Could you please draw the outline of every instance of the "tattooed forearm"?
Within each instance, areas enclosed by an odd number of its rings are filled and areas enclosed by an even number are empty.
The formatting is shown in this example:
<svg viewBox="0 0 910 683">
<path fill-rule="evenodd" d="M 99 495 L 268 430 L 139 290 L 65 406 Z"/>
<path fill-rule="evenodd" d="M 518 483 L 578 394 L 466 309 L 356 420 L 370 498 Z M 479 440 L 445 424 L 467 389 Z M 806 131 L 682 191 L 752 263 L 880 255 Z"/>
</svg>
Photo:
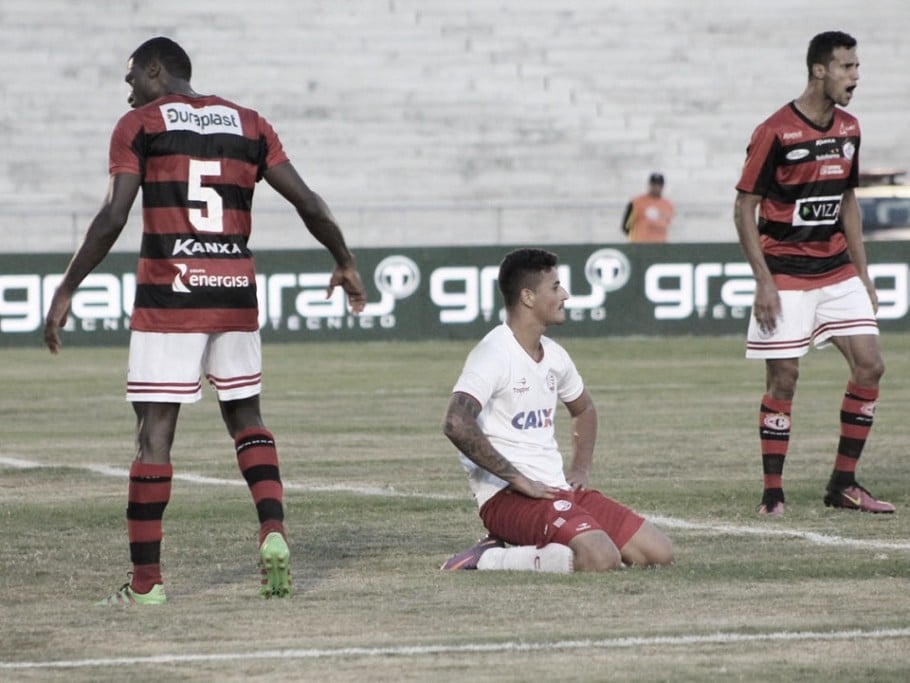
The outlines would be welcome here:
<svg viewBox="0 0 910 683">
<path fill-rule="evenodd" d="M 477 465 L 508 482 L 521 475 L 510 462 L 497 452 L 488 439 L 482 432 L 477 422 L 481 409 L 480 404 L 470 395 L 456 391 L 452 396 L 445 416 L 444 433 L 457 449 Z"/>
</svg>

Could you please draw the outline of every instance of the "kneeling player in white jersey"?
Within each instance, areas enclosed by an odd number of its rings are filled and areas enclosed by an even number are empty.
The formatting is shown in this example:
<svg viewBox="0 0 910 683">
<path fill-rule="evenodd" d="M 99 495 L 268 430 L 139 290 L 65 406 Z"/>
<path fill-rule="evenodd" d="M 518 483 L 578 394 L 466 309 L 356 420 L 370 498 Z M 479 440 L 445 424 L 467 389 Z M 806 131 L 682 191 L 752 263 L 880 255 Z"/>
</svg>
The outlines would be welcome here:
<svg viewBox="0 0 910 683">
<path fill-rule="evenodd" d="M 569 295 L 558 279 L 556 255 L 540 249 L 518 249 L 506 255 L 499 269 L 499 287 L 505 299 L 506 322 L 489 332 L 470 354 L 454 387 L 445 418 L 444 432 L 460 452 L 481 517 L 489 535 L 473 547 L 446 560 L 441 569 L 497 569 L 563 572 L 613 570 L 625 565 L 665 565 L 674 562 L 673 545 L 663 533 L 631 509 L 588 487 L 597 430 L 597 417 L 594 403 L 569 355 L 559 344 L 543 335 L 548 326 L 565 322 L 564 303 Z M 558 399 L 566 405 L 572 420 L 573 454 L 567 471 L 555 438 L 554 425 Z"/>
</svg>

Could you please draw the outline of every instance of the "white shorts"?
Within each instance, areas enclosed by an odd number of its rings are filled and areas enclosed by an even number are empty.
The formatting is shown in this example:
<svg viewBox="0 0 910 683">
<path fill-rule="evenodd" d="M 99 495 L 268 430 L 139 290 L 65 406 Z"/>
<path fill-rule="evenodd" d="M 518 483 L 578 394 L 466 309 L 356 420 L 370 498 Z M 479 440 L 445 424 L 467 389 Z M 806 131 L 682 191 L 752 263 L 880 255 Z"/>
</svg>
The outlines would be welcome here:
<svg viewBox="0 0 910 683">
<path fill-rule="evenodd" d="M 870 297 L 861 280 L 856 276 L 845 281 L 832 285 L 810 290 L 780 290 L 781 312 L 775 331 L 769 334 L 761 331 L 754 316 L 751 316 L 747 336 L 746 358 L 763 359 L 797 358 L 807 354 L 811 343 L 817 348 L 823 348 L 831 343 L 832 336 L 878 335 L 879 331 Z"/>
<path fill-rule="evenodd" d="M 128 401 L 144 402 L 191 403 L 201 400 L 202 394 L 201 373 L 205 376 L 216 391 L 220 401 L 236 400 L 257 395 L 261 392 L 261 376 L 262 366 L 260 332 L 186 333 L 161 333 L 132 331 L 130 339 L 126 397 Z"/>
</svg>

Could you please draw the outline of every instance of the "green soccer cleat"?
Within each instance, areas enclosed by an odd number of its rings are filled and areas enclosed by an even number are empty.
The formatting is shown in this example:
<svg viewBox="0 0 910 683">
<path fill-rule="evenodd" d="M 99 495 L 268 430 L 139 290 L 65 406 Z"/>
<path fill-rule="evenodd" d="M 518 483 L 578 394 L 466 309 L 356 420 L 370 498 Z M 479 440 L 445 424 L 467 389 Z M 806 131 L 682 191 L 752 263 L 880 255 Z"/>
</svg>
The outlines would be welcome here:
<svg viewBox="0 0 910 683">
<path fill-rule="evenodd" d="M 280 597 L 289 597 L 292 593 L 289 564 L 290 554 L 287 542 L 279 532 L 273 532 L 268 534 L 260 547 L 259 552 L 261 575 L 260 595 L 265 598 Z"/>
<path fill-rule="evenodd" d="M 115 607 L 129 607 L 135 605 L 145 606 L 146 605 L 161 605 L 165 604 L 167 600 L 164 588 L 162 584 L 156 584 L 146 593 L 137 593 L 131 588 L 129 583 L 122 586 L 119 590 L 106 598 L 96 602 L 96 606 Z"/>
</svg>

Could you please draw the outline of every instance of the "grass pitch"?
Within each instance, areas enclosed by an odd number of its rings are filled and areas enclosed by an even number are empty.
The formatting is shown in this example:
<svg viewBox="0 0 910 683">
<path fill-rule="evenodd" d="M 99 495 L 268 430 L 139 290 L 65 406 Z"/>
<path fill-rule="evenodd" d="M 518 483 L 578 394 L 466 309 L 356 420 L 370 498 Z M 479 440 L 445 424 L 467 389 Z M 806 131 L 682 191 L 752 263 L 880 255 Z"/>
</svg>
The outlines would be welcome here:
<svg viewBox="0 0 910 683">
<path fill-rule="evenodd" d="M 295 597 L 264 602 L 257 595 L 255 510 L 241 479 L 211 391 L 201 403 L 184 407 L 174 449 L 175 484 L 165 519 L 163 562 L 170 604 L 160 608 L 106 611 L 91 604 L 124 583 L 129 565 L 125 530 L 126 472 L 134 453 L 132 411 L 124 399 L 126 349 L 65 349 L 57 358 L 40 349 L 2 349 L 0 424 L 0 680 L 45 681 L 351 681 L 448 680 L 503 681 L 906 680 L 910 672 L 910 463 L 905 454 L 910 435 L 910 335 L 884 335 L 887 370 L 873 434 L 860 464 L 859 477 L 876 495 L 898 505 L 897 515 L 879 516 L 828 510 L 821 501 L 834 453 L 847 366 L 835 350 L 811 353 L 803 362 L 785 478 L 787 516 L 775 521 L 756 517 L 761 485 L 756 416 L 764 381 L 763 364 L 744 360 L 742 339 L 576 339 L 556 333 L 572 354 L 598 404 L 601 426 L 593 484 L 655 520 L 675 542 L 679 563 L 666 569 L 562 576 L 491 572 L 440 573 L 439 563 L 483 534 L 462 470 L 441 431 L 442 413 L 471 342 L 267 345 L 263 413 L 278 442 L 286 491 Z M 566 413 L 556 419 L 566 448 Z"/>
</svg>

